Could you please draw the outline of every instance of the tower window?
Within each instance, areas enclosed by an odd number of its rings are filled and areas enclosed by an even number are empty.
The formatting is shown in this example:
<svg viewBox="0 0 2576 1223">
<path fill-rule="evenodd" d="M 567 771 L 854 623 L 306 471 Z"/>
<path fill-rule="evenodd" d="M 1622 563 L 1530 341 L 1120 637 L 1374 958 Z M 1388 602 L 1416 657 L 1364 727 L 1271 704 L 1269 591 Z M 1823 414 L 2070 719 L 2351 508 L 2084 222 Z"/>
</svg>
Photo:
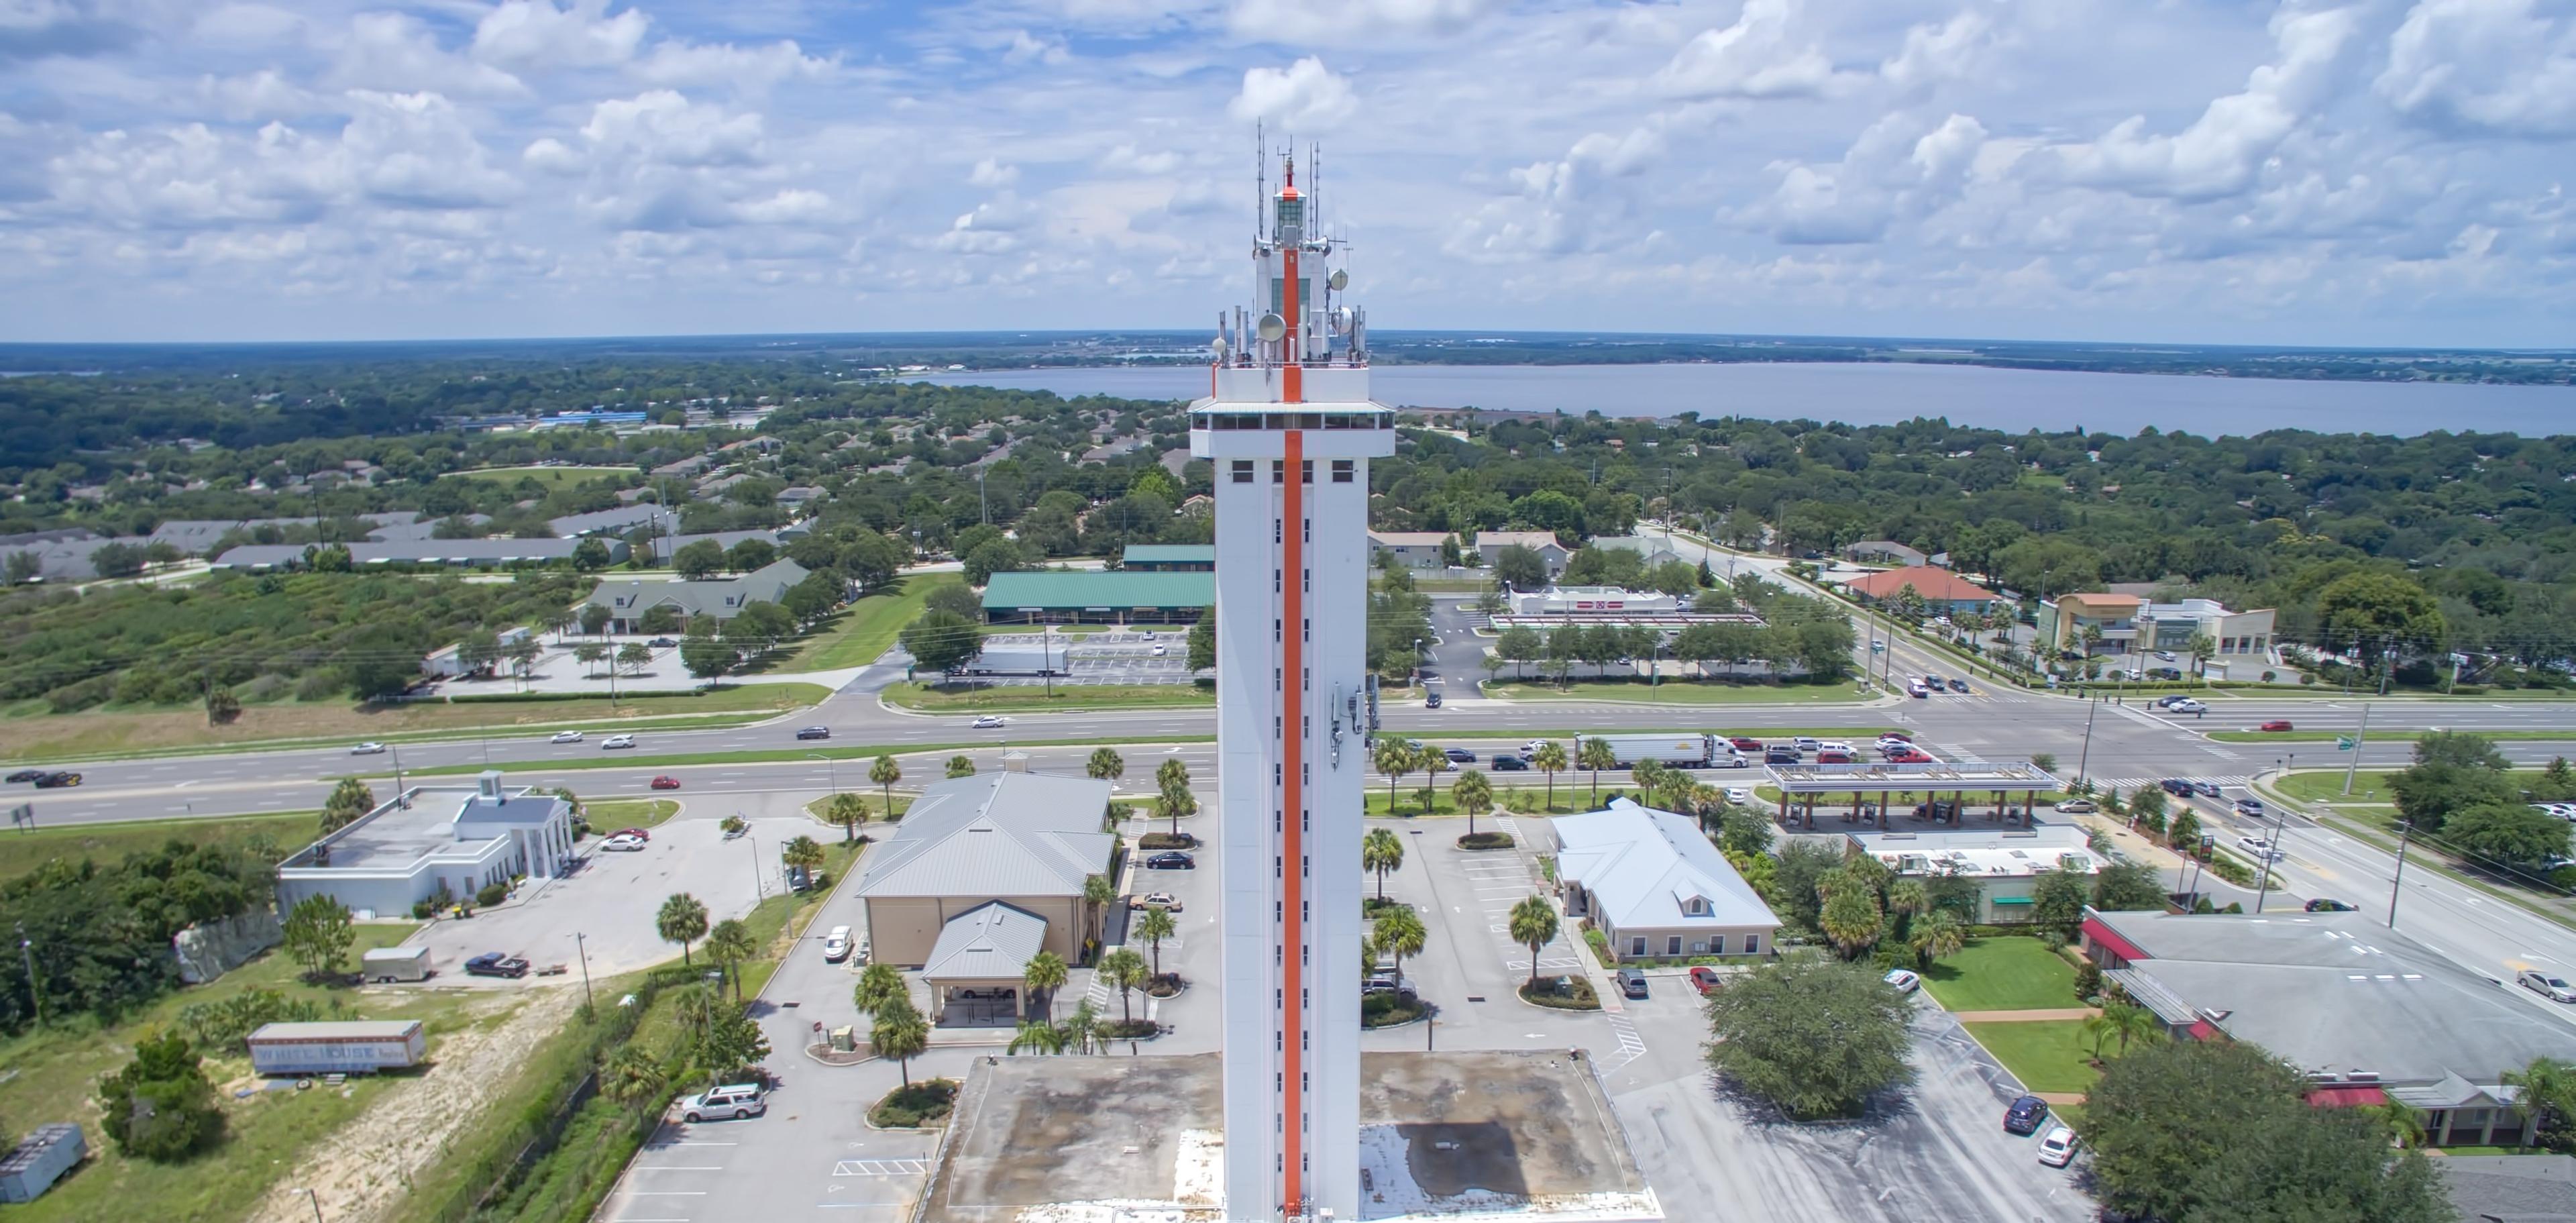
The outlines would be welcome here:
<svg viewBox="0 0 2576 1223">
<path fill-rule="evenodd" d="M 1312 460 L 1301 460 L 1301 483 L 1311 485 L 1314 481 L 1314 465 Z"/>
<path fill-rule="evenodd" d="M 1274 484 L 1285 484 L 1285 465 L 1284 460 L 1273 460 L 1271 466 Z"/>
<path fill-rule="evenodd" d="M 1232 460 L 1231 465 L 1231 477 L 1233 483 L 1251 483 L 1254 479 L 1254 464 L 1252 460 Z"/>
<path fill-rule="evenodd" d="M 1338 459 L 1331 461 L 1331 478 L 1334 483 L 1353 483 L 1355 464 L 1353 460 Z"/>
</svg>

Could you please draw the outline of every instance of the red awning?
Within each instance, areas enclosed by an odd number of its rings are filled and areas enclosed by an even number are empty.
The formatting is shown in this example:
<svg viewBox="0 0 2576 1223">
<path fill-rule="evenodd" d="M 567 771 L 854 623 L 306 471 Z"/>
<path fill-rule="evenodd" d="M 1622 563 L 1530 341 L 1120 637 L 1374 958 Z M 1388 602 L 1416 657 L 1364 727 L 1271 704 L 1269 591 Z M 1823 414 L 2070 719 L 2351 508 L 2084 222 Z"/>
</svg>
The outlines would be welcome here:
<svg viewBox="0 0 2576 1223">
<path fill-rule="evenodd" d="M 2385 1104 L 2388 1098 L 2384 1090 L 2376 1086 L 2315 1087 L 2306 1095 L 2307 1102 L 2314 1107 L 2350 1107 Z"/>
<path fill-rule="evenodd" d="M 2188 1032 L 2195 1040 L 2203 1042 L 2211 1041 L 2221 1035 L 2220 1029 L 2205 1019 L 2195 1019 L 2189 1027 Z"/>
<path fill-rule="evenodd" d="M 2088 917 L 2083 920 L 2081 927 L 2083 934 L 2097 944 L 2110 950 L 2125 960 L 2138 961 L 2153 958 L 2132 943 L 2114 932 L 2097 917 Z"/>
</svg>

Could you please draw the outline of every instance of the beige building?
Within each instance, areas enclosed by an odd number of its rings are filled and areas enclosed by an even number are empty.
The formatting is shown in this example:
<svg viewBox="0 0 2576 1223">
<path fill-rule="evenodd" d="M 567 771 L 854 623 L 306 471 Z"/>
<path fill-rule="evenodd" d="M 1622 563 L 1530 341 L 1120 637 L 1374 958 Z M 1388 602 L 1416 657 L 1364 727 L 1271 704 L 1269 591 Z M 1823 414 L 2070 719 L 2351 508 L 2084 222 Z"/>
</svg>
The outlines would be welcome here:
<svg viewBox="0 0 2576 1223">
<path fill-rule="evenodd" d="M 1005 772 L 934 782 L 914 801 L 890 838 L 867 856 L 857 891 L 865 910 L 872 960 L 920 970 L 942 1015 L 961 1002 L 978 1019 L 995 1020 L 1026 1006 L 1018 986 L 1027 960 L 1042 949 L 1077 964 L 1088 929 L 1082 896 L 1086 878 L 1109 872 L 1115 838 L 1102 828 L 1111 785 L 1105 781 L 1020 772 Z"/>
<path fill-rule="evenodd" d="M 1569 917 L 1587 918 L 1606 935 L 1613 954 L 1621 960 L 1768 953 L 1779 920 L 1691 819 L 1620 798 L 1601 811 L 1556 817 L 1547 822 L 1558 845 L 1559 888 Z"/>
</svg>

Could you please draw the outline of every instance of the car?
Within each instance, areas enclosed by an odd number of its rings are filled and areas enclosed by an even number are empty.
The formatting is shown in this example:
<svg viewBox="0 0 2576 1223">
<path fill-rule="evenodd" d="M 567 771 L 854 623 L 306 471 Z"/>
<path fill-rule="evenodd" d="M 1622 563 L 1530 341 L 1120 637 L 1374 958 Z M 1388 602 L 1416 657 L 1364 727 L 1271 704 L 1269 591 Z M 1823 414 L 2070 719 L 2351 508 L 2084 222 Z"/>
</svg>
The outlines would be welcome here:
<svg viewBox="0 0 2576 1223">
<path fill-rule="evenodd" d="M 1907 690 L 1910 698 L 1917 699 L 1928 699 L 1929 692 L 1921 683 L 1910 683 Z"/>
<path fill-rule="evenodd" d="M 616 835 L 608 838 L 602 842 L 601 848 L 602 852 L 642 852 L 646 847 L 646 842 L 639 838 L 621 835 Z"/>
<path fill-rule="evenodd" d="M 637 741 L 634 735 L 628 734 L 617 734 L 602 740 L 600 746 L 602 750 L 617 750 L 632 749 L 637 746 Z"/>
<path fill-rule="evenodd" d="M 1436 709 L 1442 707 L 1442 694 L 1435 691 L 1428 694 L 1425 700 L 1425 707 Z"/>
<path fill-rule="evenodd" d="M 526 976 L 531 966 L 527 960 L 498 952 L 488 952 L 474 956 L 465 962 L 464 969 L 468 976 L 483 976 L 507 978 L 518 978 Z"/>
<path fill-rule="evenodd" d="M 1496 771 L 1528 771 L 1530 766 L 1524 759 L 1516 755 L 1505 753 L 1498 753 L 1491 758 L 1491 767 Z"/>
<path fill-rule="evenodd" d="M 2187 697 L 2174 700 L 2164 706 L 2170 713 L 2206 713 L 2207 706 L 2201 701 Z"/>
<path fill-rule="evenodd" d="M 1807 736 L 1797 736 L 1790 741 L 1801 754 L 1820 750 L 1823 745 L 1820 739 Z"/>
<path fill-rule="evenodd" d="M 2184 779 L 2168 778 L 2158 781 L 2159 788 L 2169 795 L 2187 799 L 2193 795 L 2192 783 Z"/>
<path fill-rule="evenodd" d="M 1847 754 L 1853 753 L 1854 749 L 1849 742 L 1838 740 L 1827 740 L 1820 743 L 1817 750 L 1824 751 L 1841 752 Z"/>
<path fill-rule="evenodd" d="M 1927 673 L 1920 677 L 1920 682 L 1927 688 L 1937 690 L 1946 686 L 1943 678 L 1937 675 Z"/>
<path fill-rule="evenodd" d="M 2155 698 L 2151 703 L 2151 707 L 2161 709 L 2169 709 L 2173 706 L 2194 699 L 2186 696 L 2172 695 Z"/>
<path fill-rule="evenodd" d="M 38 789 L 78 787 L 83 783 L 83 776 L 80 772 L 66 771 L 53 771 L 44 774 L 34 779 L 33 784 Z"/>
<path fill-rule="evenodd" d="M 2026 1094 L 2017 1098 L 2009 1105 L 2004 1122 L 2004 1129 L 2009 1133 L 2027 1135 L 2034 1133 L 2049 1116 L 2049 1107 L 2046 1102 L 2035 1096 Z"/>
<path fill-rule="evenodd" d="M 2222 796 L 2221 787 L 2214 782 L 2205 780 L 2193 780 L 2191 784 L 2193 793 L 2203 797 L 2218 798 Z"/>
<path fill-rule="evenodd" d="M 2244 798 L 2234 801 L 2233 810 L 2237 815 L 2258 820 L 2264 818 L 2266 814 L 2264 805 L 2260 800 L 2252 798 Z"/>
<path fill-rule="evenodd" d="M 1802 756 L 1796 748 L 1783 745 L 1773 745 L 1765 750 L 1765 763 L 1773 765 L 1782 764 L 1801 764 Z"/>
<path fill-rule="evenodd" d="M 1951 692 L 1959 694 L 1969 694 L 1971 690 L 1970 686 L 1964 679 L 1952 678 L 1947 681 L 1948 687 Z"/>
<path fill-rule="evenodd" d="M 649 831 L 639 827 L 629 827 L 614 831 L 609 835 L 630 837 L 642 841 L 647 841 L 651 839 Z"/>
<path fill-rule="evenodd" d="M 2236 839 L 2235 844 L 2238 849 L 2255 858 L 2258 862 L 2266 860 L 2277 862 L 2283 860 L 2283 854 L 2264 838 L 2249 836 L 2241 836 Z"/>
<path fill-rule="evenodd" d="M 2091 800 L 2080 798 L 2070 798 L 2055 804 L 2054 810 L 2060 813 L 2073 814 L 2087 814 L 2096 812 L 2099 806 Z"/>
<path fill-rule="evenodd" d="M 370 741 L 357 744 L 349 749 L 349 755 L 368 755 L 385 753 L 388 749 L 385 743 Z"/>
<path fill-rule="evenodd" d="M 2164 650 L 2154 651 L 2154 657 L 2163 662 L 2173 662 L 2177 661 L 2176 655 L 2172 651 Z"/>
<path fill-rule="evenodd" d="M 973 719 L 970 729 L 993 729 L 1002 728 L 1005 724 L 1005 719 L 996 715 L 984 715 Z"/>
<path fill-rule="evenodd" d="M 2354 905 L 2333 898 L 2314 898 L 2305 903 L 2304 908 L 2305 912 L 2346 912 L 2357 911 Z"/>
<path fill-rule="evenodd" d="M 1854 758 L 1849 751 L 1828 750 L 1819 751 L 1816 756 L 1816 764 L 1845 764 L 1854 763 Z"/>
<path fill-rule="evenodd" d="M 1616 974 L 1617 982 L 1623 996 L 1632 999 L 1643 999 L 1649 996 L 1648 980 L 1642 971 L 1634 968 L 1621 968 Z"/>
<path fill-rule="evenodd" d="M 578 743 L 584 741 L 584 732 L 577 730 L 568 730 L 559 732 L 550 738 L 550 742 L 555 744 Z"/>
<path fill-rule="evenodd" d="M 2553 1001 L 2564 1003 L 2576 1001 L 2576 985 L 2571 985 L 2565 978 L 2538 970 L 2526 970 L 2520 972 L 2516 978 L 2519 984 Z"/>
<path fill-rule="evenodd" d="M 2275 719 L 2266 721 L 2260 724 L 2257 729 L 2262 732 L 2279 733 L 2293 731 L 2294 727 L 2292 721 L 2285 719 Z"/>
<path fill-rule="evenodd" d="M 1936 763 L 1935 758 L 1929 754 L 1916 749 L 1908 749 L 1891 752 L 1885 757 L 1889 763 L 1908 764 L 1921 764 Z"/>
<path fill-rule="evenodd" d="M 1364 981 L 1363 995 L 1388 993 L 1409 996 L 1416 995 L 1415 986 L 1409 978 L 1390 971 L 1381 970 L 1372 974 Z"/>
<path fill-rule="evenodd" d="M 1157 633 L 1151 630 L 1144 630 L 1139 633 L 1140 639 L 1146 641 L 1153 641 L 1157 639 Z"/>
<path fill-rule="evenodd" d="M 1896 741 L 1903 742 L 1912 742 L 1911 733 L 1899 730 L 1887 730 L 1878 737 L 1880 742 Z"/>
<path fill-rule="evenodd" d="M 664 636 L 653 638 L 646 643 L 650 648 L 664 649 L 676 647 L 679 643 L 674 639 Z"/>
<path fill-rule="evenodd" d="M 687 1097 L 679 1102 L 679 1110 L 684 1120 L 694 1123 L 709 1119 L 729 1119 L 740 1120 L 766 1113 L 766 1107 L 763 1089 L 757 1084 L 738 1084 L 717 1087 L 709 1091 Z"/>
<path fill-rule="evenodd" d="M 651 779 L 648 787 L 653 790 L 674 790 L 682 788 L 681 780 L 669 775 L 658 775 Z"/>
<path fill-rule="evenodd" d="M 2145 671 L 2138 668 L 2129 668 L 2124 670 L 2114 669 L 2117 675 L 2123 677 L 2130 682 L 2143 682 L 2146 677 Z"/>
<path fill-rule="evenodd" d="M 1713 969 L 1703 966 L 1695 966 L 1688 970 L 1688 978 L 1692 986 L 1703 995 L 1713 992 L 1722 985 L 1722 979 Z"/>
<path fill-rule="evenodd" d="M 1728 802 L 1741 805 L 1752 803 L 1755 798 L 1752 789 L 1741 787 L 1735 787 L 1725 790 L 1725 797 Z"/>
<path fill-rule="evenodd" d="M 1910 994 L 1920 987 L 1920 977 L 1913 970 L 1893 969 L 1883 975 L 1882 980 L 1901 994 Z"/>
<path fill-rule="evenodd" d="M 7 775 L 6 780 L 11 783 L 32 782 L 45 775 L 45 770 L 37 769 L 20 769 Z"/>
<path fill-rule="evenodd" d="M 1130 899 L 1130 910 L 1162 909 L 1177 913 L 1183 911 L 1184 904 L 1169 892 L 1155 892 Z"/>
<path fill-rule="evenodd" d="M 2077 1136 L 2070 1128 L 2061 1125 L 2053 1128 L 2042 1138 L 2038 1151 L 2038 1160 L 2047 1166 L 2063 1168 L 2074 1159 L 2079 1141 Z"/>
<path fill-rule="evenodd" d="M 1739 751 L 1748 752 L 1756 752 L 1764 750 L 1764 743 L 1758 739 L 1741 736 L 1729 737 L 1728 742 Z"/>
<path fill-rule="evenodd" d="M 1168 647 L 1162 644 L 1157 644 L 1152 647 L 1151 655 L 1155 657 L 1161 657 L 1166 656 Z"/>
<path fill-rule="evenodd" d="M 1477 759 L 1476 754 L 1463 748 L 1451 747 L 1443 749 L 1443 754 L 1449 762 L 1459 764 L 1468 764 L 1475 763 Z"/>
<path fill-rule="evenodd" d="M 823 953 L 827 962 L 838 963 L 847 959 L 853 947 L 851 926 L 843 925 L 833 927 L 824 939 Z"/>
<path fill-rule="evenodd" d="M 1194 870 L 1196 861 L 1191 854 L 1180 851 L 1166 851 L 1149 856 L 1143 864 L 1145 869 L 1158 870 Z"/>
<path fill-rule="evenodd" d="M 800 741 L 807 740 L 827 740 L 832 736 L 829 727 L 818 725 L 801 728 L 796 732 L 795 738 Z"/>
</svg>

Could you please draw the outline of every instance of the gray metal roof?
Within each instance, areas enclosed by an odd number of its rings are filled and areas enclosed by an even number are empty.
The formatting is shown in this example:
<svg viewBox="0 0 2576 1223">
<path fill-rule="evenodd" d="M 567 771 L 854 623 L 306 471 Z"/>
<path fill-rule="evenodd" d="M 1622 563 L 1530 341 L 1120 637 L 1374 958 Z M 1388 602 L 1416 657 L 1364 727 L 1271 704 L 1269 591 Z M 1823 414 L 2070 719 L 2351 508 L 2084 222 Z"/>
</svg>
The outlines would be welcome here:
<svg viewBox="0 0 2576 1223">
<path fill-rule="evenodd" d="M 1612 925 L 1618 928 L 1775 928 L 1780 921 L 1689 818 L 1617 798 L 1603 811 L 1556 817 L 1549 821 L 1559 846 L 1559 877 L 1584 887 Z M 1694 898 L 1708 902 L 1708 914 L 1691 915 L 1684 905 Z"/>
<path fill-rule="evenodd" d="M 637 503 L 604 510 L 571 515 L 551 520 L 548 525 L 558 536 L 568 538 L 602 532 L 623 533 L 636 527 L 659 521 L 666 531 L 676 531 L 679 514 L 656 503 Z"/>
<path fill-rule="evenodd" d="M 666 535 L 653 540 L 654 557 L 656 561 L 666 563 L 681 548 L 697 542 L 707 541 L 729 551 L 733 546 L 745 540 L 756 539 L 776 546 L 780 541 L 775 531 L 762 529 L 682 535 Z"/>
<path fill-rule="evenodd" d="M 788 590 L 809 577 L 809 571 L 792 560 L 781 558 L 758 570 L 731 578 L 690 581 L 624 579 L 602 582 L 585 602 L 604 606 L 621 618 L 635 618 L 654 606 L 665 604 L 677 607 L 684 618 L 703 613 L 729 620 L 751 601 L 779 602 Z"/>
<path fill-rule="evenodd" d="M 2451 1203 L 2467 1221 L 2504 1220 L 2529 1223 L 2576 1221 L 2576 1156 L 2531 1154 L 2499 1156 L 2452 1156 L 2431 1161 L 2442 1172 Z"/>
<path fill-rule="evenodd" d="M 2238 1040 L 2255 1043 L 2312 1075 L 2330 1072 L 2340 1081 L 2424 1087 L 2455 1078 L 2494 1098 L 2500 1072 L 2525 1066 L 2536 1055 L 2565 1057 L 2576 1045 L 2562 1022 L 2512 995 L 2507 986 L 2457 964 L 2362 914 L 2190 915 L 2141 911 L 2087 914 L 2152 957 L 2130 962 L 2125 973 L 2153 985 L 2142 997 L 2163 1015 L 2177 1004 Z M 2353 1071 L 2378 1076 L 2354 1080 Z"/>
<path fill-rule="evenodd" d="M 581 541 L 570 539 L 493 539 L 403 539 L 386 542 L 355 542 L 347 545 L 353 565 L 405 563 L 479 565 L 568 561 Z M 214 568 L 278 568 L 300 564 L 310 544 L 281 544 L 277 545 L 241 545 L 227 550 L 210 562 Z M 612 543 L 612 560 L 623 543 Z"/>
<path fill-rule="evenodd" d="M 308 1041 L 323 1040 L 372 1040 L 405 1038 L 422 1028 L 422 1020 L 282 1022 L 265 1024 L 250 1035 L 249 1041 L 280 1040 Z"/>
<path fill-rule="evenodd" d="M 1020 980 L 1030 960 L 1042 949 L 1046 923 L 1039 917 L 999 901 L 992 901 L 957 915 L 945 923 L 919 974 L 926 980 Z"/>
<path fill-rule="evenodd" d="M 861 897 L 1078 897 L 1088 876 L 1107 871 L 1115 838 L 1100 829 L 1111 789 L 1108 781 L 1032 773 L 1000 772 L 931 783 L 912 804 L 886 844 L 870 853 L 857 891 Z"/>
</svg>

